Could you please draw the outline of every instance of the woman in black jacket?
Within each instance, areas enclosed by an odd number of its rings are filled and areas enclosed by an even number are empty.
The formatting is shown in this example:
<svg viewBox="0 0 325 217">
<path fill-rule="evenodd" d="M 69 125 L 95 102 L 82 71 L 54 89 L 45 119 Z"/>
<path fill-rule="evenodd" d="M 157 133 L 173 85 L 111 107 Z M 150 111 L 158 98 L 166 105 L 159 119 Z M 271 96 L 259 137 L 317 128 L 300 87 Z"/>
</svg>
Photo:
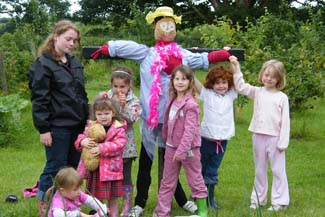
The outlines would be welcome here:
<svg viewBox="0 0 325 217">
<path fill-rule="evenodd" d="M 79 29 L 70 21 L 66 20 L 62 20 L 55 25 L 53 33 L 45 41 L 39 50 L 40 56 L 29 69 L 29 86 L 31 90 L 32 112 L 34 125 L 40 134 L 40 141 L 44 145 L 46 154 L 46 162 L 44 170 L 40 176 L 37 197 L 39 201 L 38 204 L 39 216 L 43 217 L 45 214 L 46 201 L 45 196 L 46 191 L 53 185 L 53 179 L 60 168 L 68 165 L 77 168 L 80 157 L 80 153 L 75 150 L 74 146 L 74 142 L 80 132 L 82 133 L 88 117 L 88 100 L 84 84 L 83 68 L 79 61 L 70 53 L 73 47 L 79 43 L 80 37 Z"/>
</svg>

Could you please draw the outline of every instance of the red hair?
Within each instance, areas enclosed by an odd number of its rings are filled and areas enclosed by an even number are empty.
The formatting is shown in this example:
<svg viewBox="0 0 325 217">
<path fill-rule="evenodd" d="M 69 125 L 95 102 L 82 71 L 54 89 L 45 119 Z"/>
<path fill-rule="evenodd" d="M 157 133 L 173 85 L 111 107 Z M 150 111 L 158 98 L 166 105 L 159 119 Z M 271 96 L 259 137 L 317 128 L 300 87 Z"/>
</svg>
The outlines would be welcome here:
<svg viewBox="0 0 325 217">
<path fill-rule="evenodd" d="M 222 67 L 220 67 L 217 66 L 210 69 L 205 79 L 203 86 L 208 89 L 213 89 L 214 84 L 216 83 L 218 79 L 220 79 L 227 80 L 229 89 L 233 87 L 234 86 L 233 79 L 233 74 L 228 70 L 227 70 L 221 66 Z"/>
</svg>

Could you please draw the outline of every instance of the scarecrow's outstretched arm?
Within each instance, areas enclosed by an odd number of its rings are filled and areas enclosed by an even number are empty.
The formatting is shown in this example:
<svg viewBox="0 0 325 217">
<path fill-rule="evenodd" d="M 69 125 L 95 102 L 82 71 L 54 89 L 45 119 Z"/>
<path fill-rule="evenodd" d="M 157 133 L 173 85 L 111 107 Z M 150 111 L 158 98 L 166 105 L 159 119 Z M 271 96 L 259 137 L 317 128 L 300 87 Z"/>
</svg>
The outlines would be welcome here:
<svg viewBox="0 0 325 217">
<path fill-rule="evenodd" d="M 94 59 L 105 59 L 110 58 L 107 44 L 100 46 L 86 46 L 82 48 L 83 57 L 86 59 L 93 59 L 92 55 L 93 53 L 96 58 Z M 236 56 L 239 61 L 243 61 L 245 60 L 244 55 L 244 49 L 237 48 L 233 48 L 228 51 L 230 54 Z M 219 50 L 221 49 L 217 49 L 197 48 L 187 48 L 187 50 L 192 51 L 190 52 L 197 53 L 208 52 L 209 54 Z M 96 52 L 96 57 L 95 55 Z"/>
</svg>

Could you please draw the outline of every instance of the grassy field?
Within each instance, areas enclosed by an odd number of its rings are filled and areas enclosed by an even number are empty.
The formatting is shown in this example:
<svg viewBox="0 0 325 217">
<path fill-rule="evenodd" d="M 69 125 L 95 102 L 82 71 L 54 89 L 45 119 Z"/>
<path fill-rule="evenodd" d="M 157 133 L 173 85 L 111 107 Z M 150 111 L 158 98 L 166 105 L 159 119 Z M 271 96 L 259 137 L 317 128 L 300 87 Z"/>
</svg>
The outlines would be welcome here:
<svg viewBox="0 0 325 217">
<path fill-rule="evenodd" d="M 313 110 L 309 110 L 301 114 L 293 114 L 291 121 L 291 139 L 289 147 L 286 153 L 287 161 L 287 172 L 289 183 L 291 202 L 287 210 L 276 213 L 269 213 L 264 207 L 260 213 L 249 210 L 250 196 L 253 184 L 254 174 L 251 134 L 247 131 L 252 112 L 252 104 L 247 105 L 240 111 L 236 111 L 236 136 L 230 140 L 225 156 L 220 169 L 220 178 L 215 197 L 222 208 L 218 212 L 210 211 L 209 216 L 232 217 L 243 216 L 276 216 L 319 217 L 324 216 L 325 204 L 325 149 L 324 145 L 325 133 L 325 99 L 318 99 L 313 102 L 315 105 Z M 0 148 L 0 204 L 0 217 L 32 217 L 37 216 L 36 199 L 32 198 L 26 199 L 22 198 L 22 188 L 33 186 L 43 168 L 45 157 L 44 150 L 39 141 L 39 136 L 33 127 L 31 117 L 31 106 L 25 109 L 21 120 L 25 128 L 15 135 L 16 140 L 11 144 Z M 157 196 L 157 161 L 153 164 L 152 178 L 153 182 L 150 189 L 149 200 L 143 216 L 150 216 L 156 204 Z M 108 76 L 87 81 L 87 90 L 91 100 L 98 91 L 107 90 Z M 177 206 L 173 200 L 171 216 L 188 214 Z M 19 203 L 5 203 L 5 197 L 10 194 L 19 196 Z M 133 171 L 133 181 L 136 182 L 137 166 L 138 162 L 136 160 Z M 183 172 L 181 177 L 183 185 L 189 194 Z M 269 170 L 269 185 L 273 179 Z M 137 141 L 140 142 L 137 125 Z"/>
</svg>

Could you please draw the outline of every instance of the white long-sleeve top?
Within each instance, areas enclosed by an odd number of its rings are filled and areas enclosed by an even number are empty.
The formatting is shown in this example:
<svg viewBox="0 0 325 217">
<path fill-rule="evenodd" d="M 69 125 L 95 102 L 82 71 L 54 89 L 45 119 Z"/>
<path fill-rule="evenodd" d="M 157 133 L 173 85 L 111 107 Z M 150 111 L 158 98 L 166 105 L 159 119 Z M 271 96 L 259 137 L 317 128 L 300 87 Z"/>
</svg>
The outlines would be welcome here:
<svg viewBox="0 0 325 217">
<path fill-rule="evenodd" d="M 289 104 L 287 95 L 281 91 L 272 92 L 263 87 L 259 87 L 253 86 L 245 82 L 243 78 L 243 74 L 240 72 L 234 74 L 234 82 L 236 90 L 241 94 L 245 95 L 250 98 L 254 100 L 254 107 L 253 116 L 248 130 L 254 133 L 269 135 L 279 137 L 277 148 L 283 150 L 287 148 L 289 144 L 290 130 Z"/>
<path fill-rule="evenodd" d="M 223 96 L 218 94 L 213 90 L 202 87 L 200 95 L 200 99 L 202 100 L 203 104 L 203 109 L 204 113 L 201 124 L 201 136 L 209 139 L 218 140 L 228 140 L 235 135 L 235 131 L 234 114 L 233 105 L 234 101 L 237 97 L 237 92 L 233 89 L 231 89 L 224 94 Z"/>
</svg>

